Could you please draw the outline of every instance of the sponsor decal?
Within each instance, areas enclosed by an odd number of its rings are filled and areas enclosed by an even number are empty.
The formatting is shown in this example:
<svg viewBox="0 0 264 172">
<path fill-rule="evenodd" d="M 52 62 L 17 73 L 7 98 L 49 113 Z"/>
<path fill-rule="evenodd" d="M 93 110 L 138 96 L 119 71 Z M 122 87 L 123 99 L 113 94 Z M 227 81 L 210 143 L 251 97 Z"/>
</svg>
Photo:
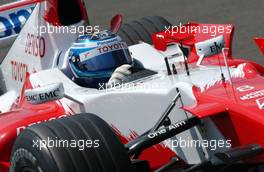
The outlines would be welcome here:
<svg viewBox="0 0 264 172">
<path fill-rule="evenodd" d="M 154 132 L 152 132 L 147 135 L 149 139 L 150 138 L 151 139 L 157 137 L 166 133 L 166 132 L 170 132 L 172 130 L 176 130 L 178 128 L 182 127 L 186 125 L 186 122 L 185 121 L 182 121 L 178 122 L 179 123 L 169 125 L 168 128 L 166 128 L 160 129 Z"/>
<path fill-rule="evenodd" d="M 114 51 L 125 49 L 127 49 L 127 44 L 124 42 L 115 42 L 113 43 L 108 45 L 102 46 L 101 46 L 98 48 L 93 49 L 88 52 L 81 53 L 80 56 L 80 61 L 82 62 L 94 57 L 102 54 L 107 53 Z"/>
<path fill-rule="evenodd" d="M 97 49 L 99 52 L 100 53 L 105 53 L 113 51 L 127 48 L 127 46 L 125 42 L 117 42 L 119 43 L 115 43 L 108 45 L 103 46 Z"/>
<path fill-rule="evenodd" d="M 14 80 L 22 83 L 24 82 L 26 77 L 26 73 L 28 72 L 28 65 L 20 62 L 15 61 L 11 61 L 12 78 Z"/>
<path fill-rule="evenodd" d="M 45 86 L 37 88 L 30 90 L 26 90 L 25 92 L 25 96 L 28 102 L 32 104 L 39 104 L 50 101 L 55 100 L 57 100 L 63 98 L 64 94 L 64 90 L 62 82 L 57 84 L 52 84 Z"/>
<path fill-rule="evenodd" d="M 58 89 L 53 91 L 43 93 L 35 94 L 26 96 L 27 101 L 32 102 L 32 101 L 36 101 L 38 100 L 43 101 L 51 99 L 55 99 L 60 96 L 59 95 L 60 90 Z"/>
<path fill-rule="evenodd" d="M 244 85 L 236 88 L 239 92 L 244 92 L 249 91 L 254 89 L 255 87 L 248 85 Z"/>
<path fill-rule="evenodd" d="M 10 36 L 14 34 L 18 34 L 21 30 L 23 26 L 27 20 L 30 16 L 34 8 L 35 7 L 30 7 L 32 8 L 25 9 L 21 9 L 14 12 L 8 13 L 9 14 L 4 14 L 0 16 L 0 38 L 2 38 Z"/>
<path fill-rule="evenodd" d="M 259 108 L 259 109 L 263 110 L 264 108 L 264 97 L 257 99 L 256 102 Z"/>
<path fill-rule="evenodd" d="M 48 119 L 39 121 L 33 123 L 29 123 L 29 124 L 23 126 L 17 127 L 16 132 L 18 136 L 22 131 L 28 127 L 29 127 L 35 124 L 39 124 L 43 122 L 51 121 L 51 120 L 63 118 L 68 116 L 70 115 L 65 115 L 67 114 L 56 117 L 52 117 Z"/>
<path fill-rule="evenodd" d="M 214 54 L 220 52 L 221 52 L 222 48 L 224 48 L 224 45 L 220 43 L 218 44 L 217 42 L 213 42 L 215 43 L 211 46 L 210 45 L 210 50 L 212 54 Z"/>
<path fill-rule="evenodd" d="M 209 39 L 205 41 L 200 42 L 195 44 L 195 46 L 198 56 L 202 56 L 203 55 L 205 57 L 220 53 L 222 50 L 223 47 L 224 49 L 225 44 L 223 35 L 217 37 L 210 39 Z"/>
<path fill-rule="evenodd" d="M 241 97 L 239 98 L 242 100 L 248 100 L 256 98 L 263 97 L 264 95 L 264 90 L 257 90 L 259 91 L 252 92 Z"/>
<path fill-rule="evenodd" d="M 42 58 L 43 57 L 45 56 L 46 46 L 45 40 L 44 37 L 37 36 L 29 33 L 27 35 L 25 47 L 25 53 L 27 53 L 27 54 Z"/>
</svg>

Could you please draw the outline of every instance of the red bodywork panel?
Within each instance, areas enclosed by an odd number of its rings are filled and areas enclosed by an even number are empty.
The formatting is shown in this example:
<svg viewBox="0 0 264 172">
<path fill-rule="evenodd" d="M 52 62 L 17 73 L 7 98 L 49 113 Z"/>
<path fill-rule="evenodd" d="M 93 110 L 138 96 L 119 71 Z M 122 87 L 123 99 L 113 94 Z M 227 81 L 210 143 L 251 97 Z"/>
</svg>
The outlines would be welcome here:
<svg viewBox="0 0 264 172">
<path fill-rule="evenodd" d="M 17 103 L 13 105 L 12 109 L 8 112 L 0 115 L 0 122 L 1 126 L 0 131 L 0 170 L 1 172 L 5 171 L 9 171 L 9 166 L 10 156 L 13 144 L 18 134 L 24 129 L 34 124 L 46 121 L 63 117 L 70 115 L 64 109 L 62 105 L 57 101 L 36 105 L 29 104 L 26 100 L 24 94 L 24 90 L 32 88 L 29 79 L 29 74 L 25 83 L 20 97 L 17 101 Z"/>
<path fill-rule="evenodd" d="M 254 38 L 255 41 L 262 53 L 264 56 L 264 38 Z"/>
<path fill-rule="evenodd" d="M 45 20 L 46 21 L 51 24 L 55 26 L 61 26 L 61 25 L 58 9 L 58 2 L 59 4 L 58 0 L 45 0 L 47 3 L 47 8 L 45 12 L 44 18 Z M 88 21 L 88 18 L 86 10 L 84 5 L 82 1 L 83 0 L 76 0 L 80 7 L 80 9 L 82 13 L 82 17 L 84 21 Z"/>
<path fill-rule="evenodd" d="M 45 20 L 46 21 L 51 24 L 55 26 L 60 26 L 61 24 L 59 19 L 58 6 L 58 0 L 23 0 L 25 1 L 20 1 L 5 5 L 1 6 L 0 8 L 0 12 L 3 12 L 17 8 L 28 5 L 35 4 L 45 1 L 46 1 L 47 5 L 46 6 L 45 13 L 43 16 Z M 76 0 L 80 7 L 80 9 L 82 13 L 82 17 L 84 21 L 88 21 L 88 17 L 85 6 L 84 5 L 82 1 L 83 0 Z"/>
<path fill-rule="evenodd" d="M 193 91 L 197 101 L 196 104 L 188 107 L 182 107 L 186 110 L 200 118 L 211 118 L 217 127 L 226 138 L 232 140 L 232 146 L 235 147 L 250 144 L 261 144 L 264 148 L 264 140 L 263 136 L 264 130 L 264 118 L 263 114 L 264 106 L 264 68 L 260 65 L 247 60 L 237 59 L 232 58 L 232 51 L 231 53 L 233 33 L 234 29 L 233 25 L 229 25 L 231 31 L 230 33 L 217 33 L 214 37 L 221 35 L 223 35 L 225 40 L 225 47 L 229 49 L 226 54 L 227 58 L 227 63 L 229 67 L 233 66 L 236 67 L 239 65 L 244 63 L 243 69 L 244 76 L 240 78 L 232 78 L 232 84 L 229 82 L 224 82 L 220 80 L 207 89 L 202 91 L 198 88 L 194 86 Z M 202 41 L 213 38 L 210 34 L 202 34 L 204 33 L 196 34 L 195 32 L 187 33 L 176 33 L 172 36 L 170 32 L 168 31 L 152 35 L 154 46 L 159 50 L 165 51 L 168 45 L 173 43 L 180 44 L 186 47 L 189 47 L 190 51 L 187 58 L 189 65 L 195 62 L 199 59 L 195 48 L 195 44 Z M 204 59 L 202 63 L 204 65 L 225 66 L 222 54 L 217 54 Z M 264 38 L 256 38 L 255 41 L 264 54 Z M 251 162 L 264 162 L 264 156 L 259 156 L 251 159 Z M 192 23 L 185 26 L 214 26 L 209 24 L 196 24 Z M 227 27 L 228 25 L 215 25 L 220 26 Z"/>
<path fill-rule="evenodd" d="M 264 118 L 263 114 L 264 106 L 264 86 L 263 67 L 261 72 L 257 70 L 258 66 L 256 68 L 253 63 L 245 63 L 243 68 L 244 76 L 241 78 L 232 78 L 232 84 L 229 82 L 225 83 L 221 80 L 209 88 L 203 91 L 196 87 L 193 87 L 193 91 L 197 100 L 196 104 L 188 107 L 184 107 L 184 109 L 201 118 L 211 118 L 215 123 L 218 128 L 227 139 L 231 139 L 233 147 L 250 144 L 261 144 L 264 148 L 264 140 L 263 136 L 264 130 Z M 264 162 L 264 156 L 251 159 L 252 162 Z"/>
</svg>

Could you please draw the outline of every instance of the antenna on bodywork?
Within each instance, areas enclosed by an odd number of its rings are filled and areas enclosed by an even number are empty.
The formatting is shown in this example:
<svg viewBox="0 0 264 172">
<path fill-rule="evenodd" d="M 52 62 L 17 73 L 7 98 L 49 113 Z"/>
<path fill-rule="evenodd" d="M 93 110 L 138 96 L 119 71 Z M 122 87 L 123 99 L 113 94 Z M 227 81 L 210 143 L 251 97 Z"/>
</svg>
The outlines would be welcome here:
<svg viewBox="0 0 264 172">
<path fill-rule="evenodd" d="M 219 54 L 217 55 L 218 57 L 219 65 L 221 73 L 221 79 L 224 84 L 226 80 L 224 73 L 223 72 L 223 71 L 221 63 L 219 56 Z M 217 50 L 219 49 L 216 49 L 217 53 L 221 53 Z M 222 49 L 223 51 L 223 48 Z"/>
<path fill-rule="evenodd" d="M 190 75 L 189 68 L 187 60 L 187 53 L 183 48 L 183 44 L 181 40 L 180 45 L 181 46 L 179 46 L 181 50 L 183 53 L 184 63 L 187 75 L 189 76 Z"/>
<path fill-rule="evenodd" d="M 237 101 L 237 98 L 235 89 L 233 84 L 232 77 L 229 66 L 228 67 L 227 58 L 225 52 L 225 50 L 229 50 L 229 48 L 222 48 L 222 53 L 224 60 L 224 62 L 228 72 L 230 83 L 230 84 L 232 88 L 233 95 L 235 100 Z"/>
<path fill-rule="evenodd" d="M 227 60 L 225 53 L 225 50 L 229 50 L 229 48 L 222 48 L 222 53 L 224 60 L 225 65 L 227 69 L 230 81 L 231 84 L 233 84 L 232 80 L 232 76 L 228 65 Z"/>
</svg>

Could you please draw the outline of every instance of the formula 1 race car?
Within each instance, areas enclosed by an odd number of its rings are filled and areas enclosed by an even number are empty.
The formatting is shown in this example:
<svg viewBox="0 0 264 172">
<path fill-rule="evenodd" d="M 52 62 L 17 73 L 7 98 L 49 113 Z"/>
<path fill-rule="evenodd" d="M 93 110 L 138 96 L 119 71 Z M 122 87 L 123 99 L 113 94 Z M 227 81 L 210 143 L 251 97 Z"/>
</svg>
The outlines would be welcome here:
<svg viewBox="0 0 264 172">
<path fill-rule="evenodd" d="M 81 0 L 36 0 L 18 2 L 15 7 L 34 4 L 34 10 L 1 64 L 1 88 L 4 93 L 0 98 L 0 171 L 23 172 L 41 171 L 45 172 L 118 171 L 147 171 L 177 171 L 181 172 L 204 171 L 264 171 L 263 141 L 264 125 L 263 111 L 264 107 L 264 67 L 251 61 L 233 58 L 231 48 L 234 26 L 229 24 L 211 24 L 191 23 L 175 27 L 162 17 L 145 17 L 122 25 L 122 15 L 117 15 L 111 19 L 111 37 L 103 32 L 103 39 L 94 32 L 98 28 L 88 26 L 88 19 L 85 8 Z M 72 44 L 81 46 L 80 41 L 84 37 L 70 31 L 62 33 L 60 29 L 80 28 L 86 26 L 93 32 L 84 34 L 90 44 L 98 46 L 97 51 L 109 51 L 108 43 L 114 38 L 122 38 L 128 45 L 128 49 L 134 61 L 141 64 L 143 68 L 131 70 L 132 74 L 117 84 L 102 84 L 97 88 L 88 88 L 76 82 L 68 76 L 66 71 L 69 60 L 69 48 Z M 263 52 L 264 40 L 256 37 L 256 42 Z M 90 58 L 88 53 L 83 58 Z M 50 33 L 47 28 L 54 29 Z M 70 14 L 68 9 L 75 12 Z"/>
</svg>

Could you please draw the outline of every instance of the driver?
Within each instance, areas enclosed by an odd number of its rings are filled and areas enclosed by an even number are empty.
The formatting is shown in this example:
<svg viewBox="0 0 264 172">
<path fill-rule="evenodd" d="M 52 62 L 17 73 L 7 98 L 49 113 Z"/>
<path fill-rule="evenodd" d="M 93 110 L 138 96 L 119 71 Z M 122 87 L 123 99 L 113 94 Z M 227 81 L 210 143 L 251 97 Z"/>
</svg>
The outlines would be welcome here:
<svg viewBox="0 0 264 172">
<path fill-rule="evenodd" d="M 93 88 L 99 88 L 99 85 L 103 84 L 110 85 L 122 82 L 125 77 L 131 74 L 131 69 L 134 63 L 129 51 L 127 45 L 118 35 L 106 30 L 95 34 L 83 35 L 79 37 L 69 50 L 69 57 L 70 78 L 76 83 L 81 86 Z"/>
</svg>

